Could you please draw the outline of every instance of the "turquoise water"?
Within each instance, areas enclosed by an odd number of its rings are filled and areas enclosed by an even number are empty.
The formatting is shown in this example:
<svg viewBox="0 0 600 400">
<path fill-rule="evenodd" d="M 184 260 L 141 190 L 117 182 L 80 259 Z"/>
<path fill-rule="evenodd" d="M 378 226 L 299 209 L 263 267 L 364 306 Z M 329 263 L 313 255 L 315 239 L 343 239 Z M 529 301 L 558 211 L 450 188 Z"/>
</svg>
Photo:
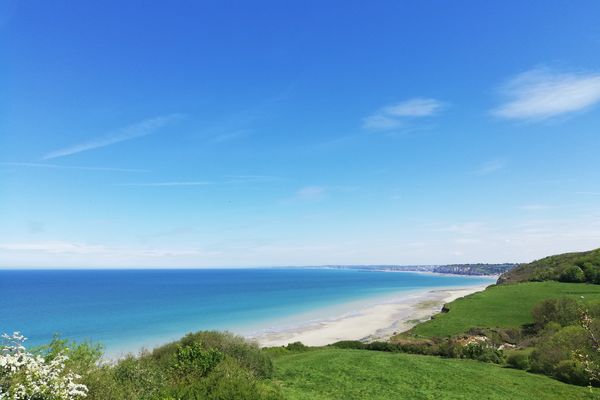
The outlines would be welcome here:
<svg viewBox="0 0 600 400">
<path fill-rule="evenodd" d="M 188 332 L 205 329 L 228 330 L 239 333 L 275 326 L 284 319 L 289 322 L 296 315 L 359 300 L 429 288 L 469 286 L 494 282 L 492 278 L 410 273 L 395 273 L 348 269 L 293 268 L 257 269 L 133 270 L 0 270 L 0 332 L 21 331 L 33 345 L 48 342 L 56 332 L 69 339 L 101 342 L 109 353 L 127 350 L 135 351 L 143 346 L 150 346 L 177 338 Z"/>
</svg>

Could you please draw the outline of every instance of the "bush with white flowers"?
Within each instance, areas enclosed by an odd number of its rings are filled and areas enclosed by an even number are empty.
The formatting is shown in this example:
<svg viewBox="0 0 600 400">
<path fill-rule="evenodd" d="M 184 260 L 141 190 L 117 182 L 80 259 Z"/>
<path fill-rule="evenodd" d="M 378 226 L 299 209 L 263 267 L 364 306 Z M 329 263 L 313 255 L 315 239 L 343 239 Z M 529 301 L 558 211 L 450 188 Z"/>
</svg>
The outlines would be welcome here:
<svg viewBox="0 0 600 400">
<path fill-rule="evenodd" d="M 76 400 L 86 397 L 88 389 L 85 385 L 76 383 L 80 376 L 71 372 L 66 371 L 65 366 L 66 357 L 63 353 L 49 360 L 39 355 L 28 353 L 23 344 L 26 338 L 17 331 L 11 335 L 2 334 L 3 342 L 0 346 L 0 400 Z"/>
</svg>

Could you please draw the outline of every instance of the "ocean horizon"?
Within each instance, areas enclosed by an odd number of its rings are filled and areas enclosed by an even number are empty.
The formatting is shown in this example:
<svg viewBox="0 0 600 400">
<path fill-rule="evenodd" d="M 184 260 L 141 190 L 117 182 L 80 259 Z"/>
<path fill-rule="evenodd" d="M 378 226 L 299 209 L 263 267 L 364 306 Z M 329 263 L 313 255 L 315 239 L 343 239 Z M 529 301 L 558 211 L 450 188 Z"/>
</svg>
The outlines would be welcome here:
<svg viewBox="0 0 600 400">
<path fill-rule="evenodd" d="M 313 267 L 281 267 L 253 268 L 159 269 L 0 269 L 0 333 L 19 331 L 29 338 L 28 345 L 39 345 L 49 342 L 56 333 L 66 339 L 101 343 L 109 355 L 136 351 L 174 340 L 189 332 L 201 330 L 227 330 L 237 334 L 248 335 L 259 331 L 280 329 L 291 324 L 299 325 L 315 319 L 335 317 L 339 313 L 352 311 L 352 307 L 359 303 L 431 289 L 464 287 L 492 283 L 494 278 L 412 272 L 390 272 L 373 270 Z"/>
</svg>

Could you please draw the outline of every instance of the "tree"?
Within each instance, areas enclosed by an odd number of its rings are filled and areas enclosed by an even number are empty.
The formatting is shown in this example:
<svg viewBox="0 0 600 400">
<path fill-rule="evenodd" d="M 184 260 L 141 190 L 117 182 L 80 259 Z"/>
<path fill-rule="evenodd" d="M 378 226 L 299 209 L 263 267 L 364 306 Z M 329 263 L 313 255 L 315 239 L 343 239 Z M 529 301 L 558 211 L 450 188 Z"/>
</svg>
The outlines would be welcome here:
<svg viewBox="0 0 600 400">
<path fill-rule="evenodd" d="M 580 283 L 586 281 L 586 277 L 582 269 L 578 266 L 571 266 L 567 268 L 560 274 L 559 281 L 563 282 Z"/>
</svg>

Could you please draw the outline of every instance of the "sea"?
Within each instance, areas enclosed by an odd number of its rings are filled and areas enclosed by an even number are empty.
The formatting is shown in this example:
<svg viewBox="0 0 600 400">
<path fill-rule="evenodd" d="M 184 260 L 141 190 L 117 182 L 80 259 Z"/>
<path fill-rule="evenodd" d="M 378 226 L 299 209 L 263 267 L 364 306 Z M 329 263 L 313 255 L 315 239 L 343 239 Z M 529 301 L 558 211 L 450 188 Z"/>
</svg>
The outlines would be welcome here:
<svg viewBox="0 0 600 400">
<path fill-rule="evenodd" d="M 319 310 L 332 310 L 347 304 L 429 289 L 463 287 L 494 283 L 493 278 L 423 273 L 378 271 L 365 269 L 319 268 L 228 268 L 224 269 L 10 269 L 0 270 L 0 334 L 19 331 L 28 338 L 27 344 L 35 346 L 49 342 L 55 334 L 68 339 L 102 344 L 107 354 L 121 354 L 155 346 L 176 339 L 189 332 L 201 330 L 225 330 L 244 335 L 263 330 L 273 330 L 290 323 L 301 324 L 306 315 L 319 316 Z M 323 314 L 323 318 L 332 316 Z"/>
</svg>

